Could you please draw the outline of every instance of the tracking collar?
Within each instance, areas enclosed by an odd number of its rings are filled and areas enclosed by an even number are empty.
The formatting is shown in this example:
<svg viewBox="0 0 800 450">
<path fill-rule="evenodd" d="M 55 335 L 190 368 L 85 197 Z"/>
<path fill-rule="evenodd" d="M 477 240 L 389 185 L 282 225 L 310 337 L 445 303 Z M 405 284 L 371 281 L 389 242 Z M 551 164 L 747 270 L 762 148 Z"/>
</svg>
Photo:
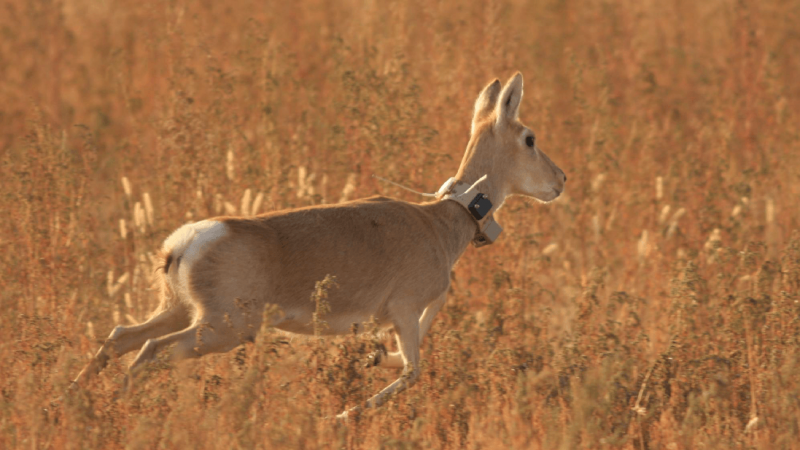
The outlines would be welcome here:
<svg viewBox="0 0 800 450">
<path fill-rule="evenodd" d="M 448 179 L 440 188 L 436 194 L 436 198 L 443 200 L 452 200 L 459 204 L 467 210 L 478 226 L 478 230 L 471 242 L 475 248 L 491 244 L 497 239 L 503 230 L 495 220 L 491 217 L 487 218 L 493 207 L 493 205 L 487 196 L 481 192 L 474 193 L 474 187 L 486 178 L 486 175 L 471 185 L 453 178 Z M 486 221 L 480 222 L 486 218 Z"/>
</svg>

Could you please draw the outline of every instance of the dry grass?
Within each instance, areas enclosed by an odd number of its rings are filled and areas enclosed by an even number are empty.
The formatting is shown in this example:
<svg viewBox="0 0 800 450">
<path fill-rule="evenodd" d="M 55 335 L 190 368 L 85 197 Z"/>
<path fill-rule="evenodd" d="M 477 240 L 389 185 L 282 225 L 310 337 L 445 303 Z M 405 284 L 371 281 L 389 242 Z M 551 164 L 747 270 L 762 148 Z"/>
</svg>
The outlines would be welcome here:
<svg viewBox="0 0 800 450">
<path fill-rule="evenodd" d="M 64 0 L 57 2 L 11 0 L 0 10 L 0 196 L 0 448 L 599 448 L 603 449 L 800 448 L 800 163 L 800 6 L 794 1 L 552 1 L 500 3 L 339 1 L 182 2 Z M 62 398 L 66 385 L 117 322 L 142 321 L 154 306 L 152 254 L 169 232 L 185 222 L 224 213 L 248 214 L 382 193 L 416 201 L 414 196 L 369 178 L 374 172 L 430 191 L 454 173 L 465 145 L 473 99 L 491 76 L 509 77 L 518 68 L 527 78 L 521 117 L 537 131 L 540 144 L 570 177 L 565 196 L 553 205 L 513 198 L 499 215 L 507 233 L 492 247 L 468 250 L 455 269 L 452 293 L 425 341 L 421 382 L 383 407 L 341 426 L 324 418 L 363 401 L 397 375 L 361 365 L 379 342 L 372 333 L 335 339 L 289 338 L 269 331 L 234 352 L 184 363 L 151 365 L 131 394 L 115 400 L 128 359 L 118 360 L 77 395 Z"/>
</svg>

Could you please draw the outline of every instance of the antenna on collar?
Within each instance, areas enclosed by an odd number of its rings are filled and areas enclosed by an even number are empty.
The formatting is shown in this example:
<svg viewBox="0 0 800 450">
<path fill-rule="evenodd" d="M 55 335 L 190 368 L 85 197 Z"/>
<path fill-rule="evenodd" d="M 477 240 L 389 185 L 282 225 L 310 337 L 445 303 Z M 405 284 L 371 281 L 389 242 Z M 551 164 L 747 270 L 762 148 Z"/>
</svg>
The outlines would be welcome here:
<svg viewBox="0 0 800 450">
<path fill-rule="evenodd" d="M 467 184 L 459 181 L 455 178 L 448 179 L 435 194 L 419 192 L 395 182 L 373 174 L 372 177 L 391 184 L 410 192 L 426 197 L 436 198 L 442 200 L 452 200 L 467 209 L 476 221 L 479 228 L 471 242 L 476 248 L 493 243 L 502 232 L 502 228 L 490 217 L 481 225 L 480 221 L 490 212 L 493 207 L 487 196 L 479 192 L 472 200 L 467 197 L 479 184 L 487 179 L 488 173 L 482 176 L 466 189 Z"/>
<path fill-rule="evenodd" d="M 372 177 L 380 180 L 394 185 L 407 191 L 420 195 L 424 197 L 428 197 L 435 198 L 437 194 L 433 194 L 420 192 L 404 186 L 400 184 L 384 178 L 373 174 Z"/>
<path fill-rule="evenodd" d="M 485 180 L 488 176 L 488 174 L 485 174 L 472 184 L 462 195 L 466 195 L 470 193 L 476 186 Z"/>
</svg>

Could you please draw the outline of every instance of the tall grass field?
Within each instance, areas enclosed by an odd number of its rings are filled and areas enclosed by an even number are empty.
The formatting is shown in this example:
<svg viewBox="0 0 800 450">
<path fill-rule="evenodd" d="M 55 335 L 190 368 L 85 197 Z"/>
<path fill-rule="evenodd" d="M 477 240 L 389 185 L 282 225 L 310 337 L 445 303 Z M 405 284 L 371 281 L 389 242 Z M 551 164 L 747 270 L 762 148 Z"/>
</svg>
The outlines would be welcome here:
<svg viewBox="0 0 800 450">
<path fill-rule="evenodd" d="M 0 7 L 0 448 L 7 449 L 668 449 L 800 449 L 800 3 L 792 0 L 679 0 L 395 1 L 5 0 Z M 496 216 L 505 231 L 494 245 L 466 251 L 452 272 L 449 298 L 423 342 L 420 381 L 379 409 L 366 410 L 343 423 L 331 417 L 363 402 L 398 377 L 398 371 L 363 367 L 373 350 L 392 341 L 373 332 L 337 337 L 293 336 L 265 328 L 255 341 L 229 352 L 173 363 L 164 355 L 137 375 L 131 391 L 121 390 L 131 355 L 113 359 L 101 374 L 69 393 L 69 384 L 117 324 L 142 323 L 157 306 L 158 251 L 164 239 L 181 224 L 221 215 L 246 216 L 309 205 L 330 204 L 378 194 L 420 203 L 424 199 L 373 178 L 375 174 L 430 193 L 455 174 L 468 140 L 474 100 L 494 77 L 505 81 L 518 70 L 526 79 L 520 119 L 536 132 L 538 145 L 569 177 L 564 194 L 550 205 L 512 196 Z M 308 302 L 326 294 L 309 291 Z"/>
</svg>

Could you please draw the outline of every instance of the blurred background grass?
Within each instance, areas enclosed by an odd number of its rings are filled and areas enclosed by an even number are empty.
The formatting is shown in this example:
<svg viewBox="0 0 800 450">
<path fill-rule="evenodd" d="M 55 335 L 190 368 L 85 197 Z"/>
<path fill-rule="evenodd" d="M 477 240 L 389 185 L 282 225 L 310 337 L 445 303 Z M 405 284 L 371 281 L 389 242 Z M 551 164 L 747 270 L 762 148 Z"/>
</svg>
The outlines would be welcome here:
<svg viewBox="0 0 800 450">
<path fill-rule="evenodd" d="M 796 448 L 799 434 L 800 194 L 799 146 L 800 4 L 795 1 L 585 1 L 490 2 L 267 1 L 254 2 L 8 1 L 0 13 L 0 356 L 0 447 L 7 448 L 667 448 Z M 386 406 L 340 426 L 324 418 L 361 402 L 397 376 L 360 365 L 376 343 L 371 335 L 317 340 L 264 333 L 255 345 L 171 367 L 167 361 L 152 366 L 129 395 L 114 401 L 128 359 L 122 358 L 74 397 L 62 398 L 65 386 L 116 324 L 144 320 L 155 305 L 152 256 L 169 232 L 187 221 L 223 214 L 244 215 L 383 193 L 415 202 L 419 198 L 370 178 L 375 173 L 430 192 L 455 173 L 468 137 L 472 105 L 480 89 L 495 76 L 504 80 L 520 69 L 527 83 L 520 118 L 536 131 L 541 147 L 570 177 L 565 194 L 550 206 L 515 197 L 498 214 L 506 231 L 495 246 L 468 250 L 455 269 L 449 301 L 425 341 L 421 382 Z"/>
</svg>

